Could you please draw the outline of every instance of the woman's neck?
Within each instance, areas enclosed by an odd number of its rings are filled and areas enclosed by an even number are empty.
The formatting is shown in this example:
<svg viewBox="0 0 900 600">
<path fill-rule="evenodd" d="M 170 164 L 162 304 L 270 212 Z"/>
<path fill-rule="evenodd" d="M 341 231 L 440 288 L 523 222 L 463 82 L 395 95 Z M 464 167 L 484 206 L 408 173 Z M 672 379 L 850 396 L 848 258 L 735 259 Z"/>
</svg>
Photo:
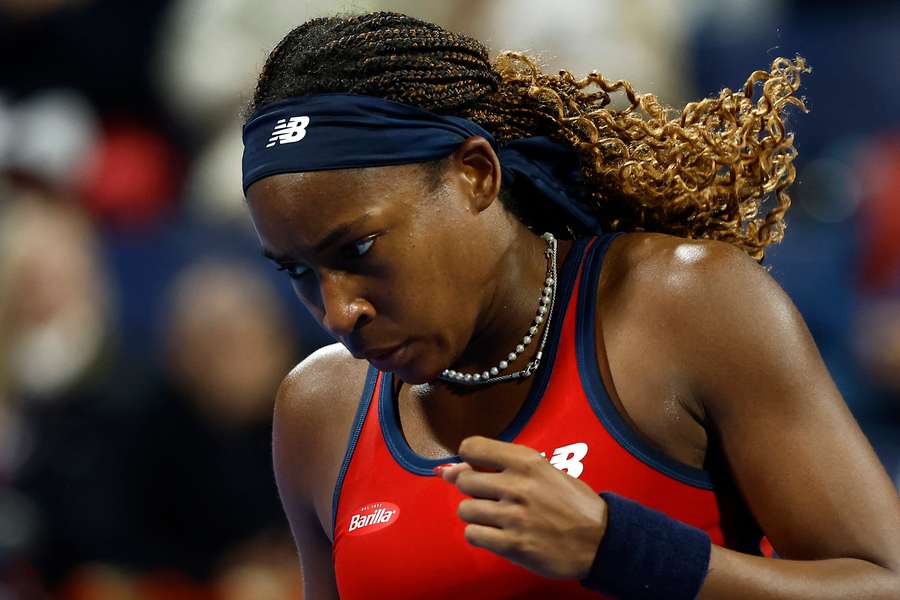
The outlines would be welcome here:
<svg viewBox="0 0 900 600">
<path fill-rule="evenodd" d="M 532 325 L 548 272 L 547 242 L 524 227 L 499 263 L 495 285 L 470 342 L 458 361 L 448 368 L 467 373 L 483 372 L 495 366 L 520 344 Z M 505 372 L 510 373 L 520 370 L 532 359 L 538 347 L 544 328 L 548 326 L 550 320 L 546 317 L 532 336 L 533 340 L 523 353 L 510 363 Z M 559 243 L 556 259 L 559 270 L 572 243 L 564 241 Z"/>
</svg>

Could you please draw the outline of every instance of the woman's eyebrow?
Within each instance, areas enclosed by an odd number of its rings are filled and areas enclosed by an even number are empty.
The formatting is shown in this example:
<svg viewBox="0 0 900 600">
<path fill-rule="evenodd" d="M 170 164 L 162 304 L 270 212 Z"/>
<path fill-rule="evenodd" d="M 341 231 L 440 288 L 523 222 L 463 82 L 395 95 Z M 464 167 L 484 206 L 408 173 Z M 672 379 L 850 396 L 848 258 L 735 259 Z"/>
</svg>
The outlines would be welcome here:
<svg viewBox="0 0 900 600">
<path fill-rule="evenodd" d="M 356 219 L 341 224 L 337 226 L 329 233 L 317 243 L 313 245 L 313 252 L 319 253 L 346 236 L 356 228 L 361 226 L 373 216 L 373 211 L 367 211 Z"/>
<path fill-rule="evenodd" d="M 336 227 L 313 246 L 313 253 L 319 253 L 343 238 L 357 228 L 360 227 L 374 215 L 374 211 L 369 211 L 352 220 L 341 224 Z M 294 262 L 294 259 L 286 255 L 281 255 L 266 247 L 262 247 L 261 252 L 264 257 L 277 263 L 282 264 Z"/>
</svg>

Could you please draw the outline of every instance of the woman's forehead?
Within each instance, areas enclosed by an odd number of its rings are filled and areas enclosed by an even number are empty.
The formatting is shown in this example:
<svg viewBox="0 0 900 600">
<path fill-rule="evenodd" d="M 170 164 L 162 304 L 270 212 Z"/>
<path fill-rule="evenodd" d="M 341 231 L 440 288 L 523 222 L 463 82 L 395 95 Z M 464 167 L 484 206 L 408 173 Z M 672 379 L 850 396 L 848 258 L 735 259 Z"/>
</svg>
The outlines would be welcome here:
<svg viewBox="0 0 900 600">
<path fill-rule="evenodd" d="M 416 192 L 423 187 L 423 173 L 420 165 L 406 165 L 279 174 L 267 177 L 251 185 L 247 193 L 248 202 L 253 206 L 263 202 L 295 206 L 312 205 L 323 208 L 330 206 L 335 208 L 354 205 L 362 206 L 401 200 L 408 194 Z"/>
<path fill-rule="evenodd" d="M 407 211 L 416 200 L 422 197 L 424 184 L 419 165 L 403 165 L 399 166 L 280 174 L 271 176 L 252 184 L 248 190 L 247 200 L 254 223 L 261 236 L 280 246 L 286 242 L 284 232 L 289 229 L 296 244 L 315 246 L 315 240 L 337 228 L 351 223 L 355 224 L 393 213 Z"/>
</svg>

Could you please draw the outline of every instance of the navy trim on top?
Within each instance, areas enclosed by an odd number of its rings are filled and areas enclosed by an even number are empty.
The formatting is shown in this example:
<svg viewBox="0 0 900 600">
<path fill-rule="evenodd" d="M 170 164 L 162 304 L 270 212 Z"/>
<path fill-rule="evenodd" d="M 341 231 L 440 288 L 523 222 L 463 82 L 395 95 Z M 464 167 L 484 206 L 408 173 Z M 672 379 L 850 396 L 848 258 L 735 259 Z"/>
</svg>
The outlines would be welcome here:
<svg viewBox="0 0 900 600">
<path fill-rule="evenodd" d="M 331 527 L 333 541 L 336 523 L 337 511 L 344 477 L 348 469 L 372 399 L 379 371 L 370 365 L 368 369 L 365 382 L 349 437 L 347 447 L 333 493 Z"/>
<path fill-rule="evenodd" d="M 635 457 L 656 470 L 676 480 L 691 486 L 703 489 L 714 489 L 708 472 L 684 464 L 670 457 L 644 440 L 625 420 L 611 400 L 601 378 L 596 347 L 596 302 L 603 259 L 610 244 L 619 234 L 611 234 L 592 248 L 586 261 L 582 286 L 579 293 L 576 328 L 576 352 L 581 380 L 591 406 L 603 425 L 619 444 Z"/>
<path fill-rule="evenodd" d="M 585 249 L 592 238 L 586 237 L 575 240 L 566 258 L 558 276 L 559 282 L 558 293 L 552 315 L 548 337 L 541 364 L 534 375 L 535 380 L 527 398 L 514 418 L 497 439 L 508 442 L 513 440 L 522 430 L 536 410 L 547 386 L 555 359 L 561 330 L 572 292 L 573 287 Z M 417 475 L 433 476 L 433 468 L 441 464 L 461 462 L 460 455 L 454 455 L 438 458 L 423 457 L 412 450 L 402 433 L 396 401 L 393 391 L 393 373 L 385 373 L 380 385 L 379 398 L 379 414 L 382 432 L 386 444 L 397 463 L 405 469 Z"/>
</svg>

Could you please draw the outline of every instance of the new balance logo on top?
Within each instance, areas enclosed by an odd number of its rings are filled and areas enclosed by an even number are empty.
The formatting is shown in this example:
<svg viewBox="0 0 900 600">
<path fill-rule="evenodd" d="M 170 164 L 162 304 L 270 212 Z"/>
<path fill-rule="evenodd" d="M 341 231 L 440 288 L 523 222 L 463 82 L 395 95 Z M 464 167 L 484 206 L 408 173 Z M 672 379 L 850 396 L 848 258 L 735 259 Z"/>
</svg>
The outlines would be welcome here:
<svg viewBox="0 0 900 600">
<path fill-rule="evenodd" d="M 308 116 L 299 116 L 288 119 L 282 119 L 278 120 L 274 128 L 266 148 L 270 148 L 278 144 L 286 144 L 298 142 L 304 138 L 306 134 L 306 128 L 311 120 Z"/>
<path fill-rule="evenodd" d="M 582 461 L 585 457 L 588 451 L 587 443 L 579 442 L 563 446 L 555 449 L 549 461 L 551 465 L 577 479 L 582 473 L 584 468 Z M 546 457 L 546 454 L 542 452 L 541 455 Z"/>
<path fill-rule="evenodd" d="M 400 509 L 396 504 L 388 502 L 373 502 L 360 507 L 351 517 L 348 527 L 348 533 L 355 536 L 371 533 L 385 528 L 393 524 L 399 517 Z"/>
</svg>

